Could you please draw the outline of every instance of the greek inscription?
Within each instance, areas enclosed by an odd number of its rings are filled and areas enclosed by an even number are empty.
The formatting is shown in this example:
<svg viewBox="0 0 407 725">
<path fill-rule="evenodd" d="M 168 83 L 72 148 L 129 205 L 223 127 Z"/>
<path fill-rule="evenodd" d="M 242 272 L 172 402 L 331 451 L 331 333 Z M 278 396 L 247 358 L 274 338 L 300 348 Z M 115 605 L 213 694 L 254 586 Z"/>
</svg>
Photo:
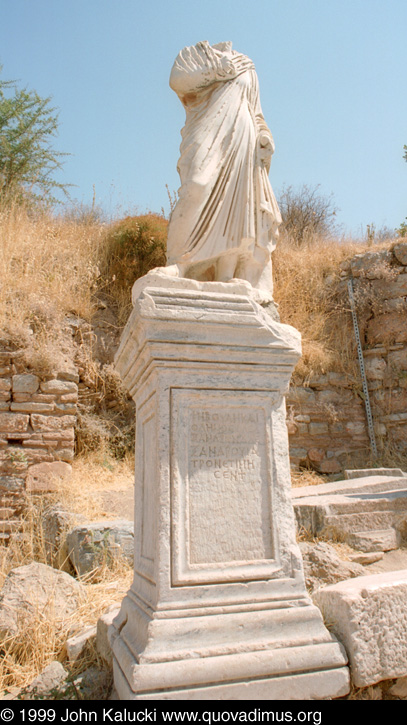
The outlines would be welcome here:
<svg viewBox="0 0 407 725">
<path fill-rule="evenodd" d="M 269 558 L 271 551 L 270 517 L 266 463 L 264 410 L 254 407 L 241 410 L 237 408 L 221 409 L 217 407 L 207 410 L 192 408 L 189 413 L 188 452 L 190 543 L 190 563 L 238 561 Z"/>
</svg>

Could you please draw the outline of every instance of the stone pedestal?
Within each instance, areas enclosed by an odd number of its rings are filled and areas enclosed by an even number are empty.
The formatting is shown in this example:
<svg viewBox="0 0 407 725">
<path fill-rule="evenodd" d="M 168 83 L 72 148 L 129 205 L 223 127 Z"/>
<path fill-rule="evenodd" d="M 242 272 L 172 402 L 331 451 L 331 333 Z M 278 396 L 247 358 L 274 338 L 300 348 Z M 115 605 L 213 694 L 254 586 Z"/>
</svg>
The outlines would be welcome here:
<svg viewBox="0 0 407 725">
<path fill-rule="evenodd" d="M 117 367 L 136 404 L 135 558 L 133 583 L 109 632 L 114 654 L 115 685 L 120 699 L 184 700 L 319 699 L 345 695 L 350 687 L 345 652 L 323 625 L 321 614 L 306 594 L 290 496 L 290 478 L 284 396 L 301 349 L 299 333 L 291 327 L 274 322 L 256 302 L 248 282 L 205 283 L 150 274 L 136 282 L 133 292 L 134 307 L 116 358 Z"/>
</svg>

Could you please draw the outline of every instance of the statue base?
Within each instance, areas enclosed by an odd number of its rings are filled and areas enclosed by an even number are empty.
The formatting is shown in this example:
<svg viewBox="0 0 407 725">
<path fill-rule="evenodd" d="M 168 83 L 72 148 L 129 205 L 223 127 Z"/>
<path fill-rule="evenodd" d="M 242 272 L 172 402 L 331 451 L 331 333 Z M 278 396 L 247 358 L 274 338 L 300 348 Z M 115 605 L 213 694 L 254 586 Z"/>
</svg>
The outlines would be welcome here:
<svg viewBox="0 0 407 725">
<path fill-rule="evenodd" d="M 291 327 L 273 321 L 254 299 L 248 282 L 204 283 L 183 279 L 164 280 L 162 275 L 151 273 L 135 283 L 133 294 L 134 309 L 124 332 L 115 363 L 136 403 L 135 561 L 133 583 L 109 632 L 114 656 L 115 685 L 120 699 L 167 700 L 240 700 L 318 699 L 344 696 L 349 690 L 349 673 L 343 648 L 324 626 L 321 615 L 306 593 L 291 501 L 287 430 L 285 420 L 285 396 L 294 365 L 300 356 L 300 334 Z"/>
</svg>

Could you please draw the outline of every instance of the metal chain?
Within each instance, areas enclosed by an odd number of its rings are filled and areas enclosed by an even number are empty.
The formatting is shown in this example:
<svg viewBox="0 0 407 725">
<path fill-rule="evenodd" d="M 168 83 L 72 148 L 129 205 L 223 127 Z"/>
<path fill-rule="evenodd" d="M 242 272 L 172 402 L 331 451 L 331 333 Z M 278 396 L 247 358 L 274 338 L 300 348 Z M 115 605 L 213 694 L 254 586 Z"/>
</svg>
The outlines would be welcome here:
<svg viewBox="0 0 407 725">
<path fill-rule="evenodd" d="M 372 413 L 366 375 L 362 348 L 359 331 L 354 294 L 353 280 L 352 278 L 348 280 L 348 291 L 351 309 L 354 331 L 357 344 L 357 352 L 361 374 L 364 397 L 369 437 L 372 451 L 374 457 L 377 457 L 377 450 Z"/>
</svg>

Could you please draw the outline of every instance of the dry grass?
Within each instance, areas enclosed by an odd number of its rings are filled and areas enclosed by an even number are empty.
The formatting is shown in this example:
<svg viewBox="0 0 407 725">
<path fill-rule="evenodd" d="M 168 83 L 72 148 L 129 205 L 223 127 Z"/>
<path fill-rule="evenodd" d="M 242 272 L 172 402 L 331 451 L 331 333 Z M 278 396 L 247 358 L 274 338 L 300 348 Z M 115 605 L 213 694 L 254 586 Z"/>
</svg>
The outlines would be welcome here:
<svg viewBox="0 0 407 725">
<path fill-rule="evenodd" d="M 68 663 L 66 657 L 65 642 L 72 633 L 90 625 L 95 625 L 101 614 L 112 604 L 121 602 L 132 581 L 132 569 L 124 559 L 118 558 L 110 567 L 103 566 L 81 579 L 85 592 L 83 601 L 74 613 L 62 622 L 56 618 L 44 617 L 41 612 L 22 623 L 19 634 L 3 640 L 0 645 L 2 655 L 0 665 L 0 692 L 12 688 L 26 687 L 52 660 L 59 660 L 72 676 L 91 666 L 101 666 L 95 647 L 90 646 L 73 666 Z M 47 563 L 47 551 L 46 538 L 43 527 L 44 508 L 57 501 L 73 513 L 73 519 L 85 516 L 89 521 L 108 516 L 99 494 L 114 491 L 121 492 L 133 486 L 133 462 L 130 458 L 120 461 L 104 457 L 101 453 L 77 459 L 74 464 L 72 477 L 63 484 L 58 494 L 31 497 L 27 502 L 21 533 L 11 539 L 9 546 L 0 548 L 0 588 L 11 569 L 34 562 Z"/>
<path fill-rule="evenodd" d="M 88 667 L 100 664 L 95 648 L 89 647 L 82 657 L 71 665 L 67 663 L 65 644 L 72 632 L 78 631 L 89 625 L 95 625 L 102 613 L 112 604 L 121 602 L 131 584 L 132 574 L 129 568 L 123 567 L 115 570 L 106 570 L 104 578 L 96 584 L 84 584 L 85 596 L 80 606 L 71 616 L 64 618 L 63 622 L 44 617 L 41 612 L 27 620 L 20 629 L 18 635 L 4 639 L 1 643 L 2 656 L 0 666 L 0 692 L 12 687 L 25 687 L 54 660 L 60 660 L 71 676 L 77 674 Z"/>
<path fill-rule="evenodd" d="M 328 477 L 318 473 L 316 471 L 305 469 L 307 470 L 295 471 L 291 471 L 291 477 L 292 487 L 312 486 L 321 484 L 326 483 L 329 479 Z"/>
<path fill-rule="evenodd" d="M 110 492 L 133 491 L 134 477 L 134 457 L 130 455 L 119 461 L 110 456 L 102 450 L 85 456 L 77 458 L 74 462 L 72 476 L 62 482 L 58 497 L 59 501 L 70 511 L 79 516 L 84 516 L 89 520 L 97 520 L 102 518 L 111 517 L 111 513 L 107 512 L 103 494 Z"/>
<path fill-rule="evenodd" d="M 277 247 L 273 256 L 275 289 L 275 299 L 278 304 L 282 322 L 292 325 L 302 333 L 303 352 L 302 357 L 296 369 L 296 376 L 304 378 L 330 370 L 353 373 L 356 364 L 353 333 L 346 286 L 340 276 L 340 263 L 356 254 L 367 250 L 369 246 L 350 240 L 330 240 L 316 237 L 299 247 L 284 237 Z"/>
<path fill-rule="evenodd" d="M 104 228 L 100 223 L 83 223 L 69 219 L 57 218 L 45 213 L 34 215 L 20 205 L 0 211 L 0 316 L 1 342 L 7 346 L 28 348 L 31 367 L 48 368 L 55 356 L 69 354 L 69 337 L 65 333 L 65 315 L 71 313 L 88 319 L 93 311 L 93 293 L 99 276 L 98 259 Z"/>
</svg>

